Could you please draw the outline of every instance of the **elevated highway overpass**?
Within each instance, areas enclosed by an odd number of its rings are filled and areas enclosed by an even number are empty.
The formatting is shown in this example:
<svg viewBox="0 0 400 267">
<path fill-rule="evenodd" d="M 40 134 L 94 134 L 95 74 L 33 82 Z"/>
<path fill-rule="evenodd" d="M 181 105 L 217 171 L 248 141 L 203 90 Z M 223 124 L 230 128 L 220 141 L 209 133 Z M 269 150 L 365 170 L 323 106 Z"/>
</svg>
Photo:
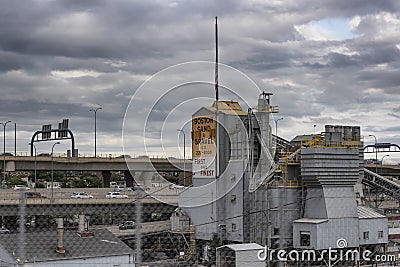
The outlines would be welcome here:
<svg viewBox="0 0 400 267">
<path fill-rule="evenodd" d="M 4 189 L 0 190 L 0 210 L 2 216 L 18 216 L 22 204 L 25 206 L 25 212 L 27 216 L 36 215 L 60 215 L 64 216 L 75 215 L 81 212 L 88 214 L 104 213 L 111 214 L 121 214 L 119 213 L 133 214 L 138 199 L 135 191 L 131 191 L 121 192 L 121 194 L 125 194 L 129 197 L 125 199 L 110 199 L 105 197 L 110 188 L 70 188 L 54 189 L 52 199 L 50 189 L 43 189 L 41 188 L 36 191 L 46 198 L 25 198 L 23 191 L 8 189 Z M 160 190 L 141 192 L 140 200 L 144 208 L 144 212 L 163 212 L 165 209 L 169 214 L 174 210 L 178 203 L 178 196 L 186 188 L 178 189 L 166 187 Z M 79 199 L 71 198 L 72 192 L 83 192 L 83 191 L 94 196 L 90 199 Z"/>
<path fill-rule="evenodd" d="M 396 177 L 400 178 L 400 165 L 383 165 L 377 164 L 379 165 L 373 164 L 364 164 L 364 168 L 365 168 L 371 171 L 376 172 L 377 169 L 377 173 L 382 176 L 389 176 Z"/>
<path fill-rule="evenodd" d="M 22 156 L 5 156 L 5 168 L 6 172 L 25 171 L 33 171 L 35 168 L 39 171 L 49 171 L 52 169 L 55 171 L 81 171 L 94 172 L 101 171 L 103 179 L 103 187 L 109 187 L 109 184 L 111 176 L 111 171 L 123 171 L 125 175 L 125 179 L 127 186 L 132 187 L 134 183 L 133 175 L 136 173 L 151 172 L 156 172 L 183 171 L 184 166 L 187 172 L 191 173 L 192 166 L 191 168 L 190 160 L 186 160 L 186 165 L 183 159 L 149 158 L 119 158 L 69 157 L 53 157 L 46 156 L 42 157 Z M 0 156 L 0 166 L 3 171 L 3 157 Z"/>
<path fill-rule="evenodd" d="M 53 161 L 53 167 L 55 171 L 123 171 L 130 170 L 146 172 L 159 171 L 178 171 L 183 170 L 184 164 L 184 159 L 150 158 L 115 158 L 71 157 L 54 157 L 53 158 L 47 156 L 43 157 L 21 156 L 5 156 L 6 166 L 6 171 L 30 171 L 34 170 L 36 161 L 36 170 L 51 170 L 51 166 Z M 186 160 L 186 171 L 191 171 L 191 167 L 190 160 Z M 3 156 L 0 156 L 0 165 L 3 171 Z"/>
<path fill-rule="evenodd" d="M 106 193 L 111 189 L 100 188 L 82 189 L 77 188 L 67 189 L 59 189 L 53 194 L 54 198 L 23 198 L 25 192 L 14 191 L 10 189 L 6 189 L 0 190 L 0 203 L 1 223 L 12 231 L 16 231 L 16 227 L 19 225 L 18 221 L 22 215 L 28 221 L 34 218 L 35 223 L 35 227 L 41 228 L 54 227 L 54 217 L 75 218 L 82 213 L 88 218 L 90 218 L 90 225 L 114 225 L 124 220 L 135 220 L 138 202 L 141 206 L 141 214 L 142 222 L 150 222 L 154 220 L 169 220 L 172 213 L 176 208 L 177 201 L 179 193 L 186 189 L 171 189 L 168 187 L 160 191 L 150 192 L 150 197 L 143 197 L 143 191 L 141 199 L 136 197 L 137 192 L 131 191 L 125 192 L 129 197 L 126 199 L 109 199 L 105 197 Z M 75 199 L 70 197 L 73 191 L 84 191 L 93 195 L 93 199 Z M 48 189 L 39 189 L 36 191 L 46 196 L 51 196 Z M 168 223 L 164 223 L 162 228 L 169 227 Z M 119 234 L 133 234 L 129 232 Z M 151 231 L 155 231 L 152 227 Z"/>
</svg>

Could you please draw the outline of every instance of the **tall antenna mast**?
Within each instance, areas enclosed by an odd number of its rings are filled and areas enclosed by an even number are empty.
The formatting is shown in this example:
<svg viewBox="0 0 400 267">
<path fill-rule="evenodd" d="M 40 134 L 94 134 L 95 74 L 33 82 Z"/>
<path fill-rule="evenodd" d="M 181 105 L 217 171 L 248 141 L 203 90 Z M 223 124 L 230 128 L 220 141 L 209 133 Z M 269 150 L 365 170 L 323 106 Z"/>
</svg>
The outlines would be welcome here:
<svg viewBox="0 0 400 267">
<path fill-rule="evenodd" d="M 216 51 L 215 62 L 215 90 L 217 105 L 218 103 L 219 98 L 218 85 L 218 24 L 217 17 L 215 17 L 215 47 Z"/>
<path fill-rule="evenodd" d="M 218 119 L 219 109 L 218 105 L 219 97 L 218 73 L 218 21 L 216 16 L 215 18 L 215 47 L 216 51 L 215 64 L 215 91 L 216 111 L 216 117 L 215 115 L 216 121 L 216 134 L 215 138 L 216 150 L 216 154 L 215 161 L 216 159 L 215 172 L 216 178 L 219 178 L 219 134 Z"/>
</svg>

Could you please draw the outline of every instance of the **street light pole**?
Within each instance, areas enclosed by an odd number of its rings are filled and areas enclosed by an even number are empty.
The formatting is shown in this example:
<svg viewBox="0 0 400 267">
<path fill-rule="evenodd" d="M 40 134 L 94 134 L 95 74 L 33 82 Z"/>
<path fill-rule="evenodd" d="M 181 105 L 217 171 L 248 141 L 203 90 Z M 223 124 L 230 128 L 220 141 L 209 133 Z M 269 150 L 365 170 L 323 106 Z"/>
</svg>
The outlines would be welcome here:
<svg viewBox="0 0 400 267">
<path fill-rule="evenodd" d="M 99 108 L 91 109 L 88 111 L 93 111 L 94 113 L 94 129 L 95 127 L 94 132 L 94 156 L 96 159 L 97 150 L 96 152 L 97 148 L 97 111 L 103 108 L 101 107 L 97 107 Z"/>
<path fill-rule="evenodd" d="M 183 170 L 184 168 L 183 175 L 183 185 L 186 186 L 186 172 L 185 174 L 186 166 L 186 155 L 185 151 L 186 149 L 185 138 L 186 140 L 185 135 L 185 133 L 183 129 L 179 129 L 176 131 L 182 132 L 183 136 L 183 141 L 184 157 L 184 165 Z"/>
<path fill-rule="evenodd" d="M 4 189 L 5 181 L 5 172 L 6 162 L 5 158 L 6 154 L 5 152 L 6 142 L 5 132 L 7 123 L 8 123 L 12 122 L 9 120 L 9 121 L 2 123 L 4 122 L 0 123 L 2 126 L 3 124 L 3 149 L 4 147 L 3 152 L 3 177 L 2 186 Z"/>
<path fill-rule="evenodd" d="M 53 153 L 55 145 L 60 144 L 60 142 L 57 142 L 53 144 L 51 152 L 51 199 L 54 199 L 54 188 L 53 184 L 54 180 L 54 174 L 53 176 L 54 171 L 53 162 Z"/>
<path fill-rule="evenodd" d="M 391 155 L 384 155 L 381 160 L 381 174 L 383 177 L 383 161 L 385 157 L 389 157 Z"/>
<path fill-rule="evenodd" d="M 37 153 L 36 146 L 32 143 L 33 146 L 35 151 L 34 169 L 34 192 L 36 192 L 37 182 Z M 31 143 L 28 144 L 31 145 Z"/>
<path fill-rule="evenodd" d="M 376 169 L 375 173 L 378 174 L 378 163 L 377 158 L 378 160 L 377 151 L 377 139 L 375 135 L 371 134 L 368 136 L 374 137 L 375 141 L 374 150 L 375 148 L 375 157 L 376 155 L 375 160 L 376 160 L 375 164 L 376 166 L 375 171 Z"/>
</svg>

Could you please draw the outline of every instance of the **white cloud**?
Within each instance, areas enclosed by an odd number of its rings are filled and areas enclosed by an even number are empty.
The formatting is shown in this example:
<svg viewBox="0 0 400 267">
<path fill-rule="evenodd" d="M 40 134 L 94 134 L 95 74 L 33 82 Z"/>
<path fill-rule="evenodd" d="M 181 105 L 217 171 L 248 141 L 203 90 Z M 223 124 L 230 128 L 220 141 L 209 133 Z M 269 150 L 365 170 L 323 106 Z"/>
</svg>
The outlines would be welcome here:
<svg viewBox="0 0 400 267">
<path fill-rule="evenodd" d="M 336 36 L 335 32 L 325 29 L 319 26 L 312 23 L 308 23 L 310 24 L 296 25 L 294 26 L 297 31 L 305 38 L 303 39 L 314 41 L 321 41 L 336 40 L 340 39 Z"/>
<path fill-rule="evenodd" d="M 351 33 L 354 22 L 355 21 L 347 19 L 341 18 L 328 18 L 315 21 L 300 25 L 295 25 L 294 27 L 306 40 L 319 41 L 341 41 L 347 39 L 355 38 L 357 36 Z"/>
<path fill-rule="evenodd" d="M 354 32 L 361 33 L 369 36 L 372 38 L 377 39 L 391 36 L 392 35 L 396 35 L 399 39 L 400 27 L 400 18 L 398 13 L 381 12 L 374 14 L 369 14 L 362 16 L 356 16 L 352 19 L 350 24 Z"/>
<path fill-rule="evenodd" d="M 97 77 L 101 75 L 101 73 L 95 71 L 89 70 L 73 70 L 65 71 L 55 70 L 50 72 L 51 74 L 52 75 L 58 78 L 66 79 L 71 78 L 75 78 L 87 76 L 93 77 Z"/>
</svg>

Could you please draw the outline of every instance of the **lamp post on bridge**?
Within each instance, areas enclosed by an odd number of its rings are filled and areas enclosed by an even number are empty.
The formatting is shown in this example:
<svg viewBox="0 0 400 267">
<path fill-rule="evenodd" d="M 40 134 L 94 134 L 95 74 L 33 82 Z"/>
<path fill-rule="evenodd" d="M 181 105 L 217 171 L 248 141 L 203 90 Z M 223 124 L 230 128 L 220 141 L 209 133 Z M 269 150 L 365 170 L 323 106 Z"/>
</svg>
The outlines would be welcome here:
<svg viewBox="0 0 400 267">
<path fill-rule="evenodd" d="M 35 145 L 34 144 L 33 142 L 32 145 L 33 145 L 35 152 L 34 168 L 34 192 L 36 192 L 37 182 L 37 150 Z M 31 145 L 32 144 L 30 143 L 27 145 Z"/>
<path fill-rule="evenodd" d="M 375 160 L 376 160 L 375 163 L 376 168 L 375 169 L 375 173 L 378 174 L 378 163 L 377 158 L 378 160 L 377 151 L 377 139 L 375 135 L 371 134 L 368 136 L 374 137 L 375 141 L 374 150 L 375 148 L 375 157 L 376 155 Z"/>
<path fill-rule="evenodd" d="M 53 187 L 54 179 L 54 169 L 53 164 L 54 166 L 53 161 L 53 154 L 55 145 L 60 144 L 60 142 L 57 142 L 53 144 L 51 152 L 51 198 L 53 201 L 54 197 L 54 185 Z"/>
<path fill-rule="evenodd" d="M 186 165 L 186 156 L 185 149 L 186 151 L 185 138 L 186 140 L 185 135 L 185 133 L 183 129 L 179 129 L 176 131 L 181 132 L 182 132 L 183 136 L 183 147 L 184 155 L 183 153 L 184 158 L 183 177 L 183 185 L 186 186 L 186 172 L 185 174 L 186 167 L 185 169 Z"/>
<path fill-rule="evenodd" d="M 5 181 L 6 181 L 5 178 L 5 174 L 6 162 L 5 157 L 6 155 L 5 150 L 6 144 L 5 146 L 6 142 L 6 139 L 5 134 L 7 122 L 8 123 L 12 122 L 9 119 L 9 121 L 2 123 L 4 122 L 0 123 L 2 126 L 3 124 L 3 149 L 4 147 L 3 152 L 3 177 L 2 186 L 4 189 Z"/>
<path fill-rule="evenodd" d="M 389 157 L 391 155 L 387 154 L 389 155 L 384 155 L 381 160 L 381 174 L 383 177 L 383 161 L 385 157 Z"/>
<path fill-rule="evenodd" d="M 97 150 L 96 152 L 97 148 L 97 111 L 101 109 L 102 109 L 102 107 L 98 107 L 98 108 L 91 109 L 88 111 L 93 111 L 94 113 L 94 156 L 96 159 Z"/>
</svg>

